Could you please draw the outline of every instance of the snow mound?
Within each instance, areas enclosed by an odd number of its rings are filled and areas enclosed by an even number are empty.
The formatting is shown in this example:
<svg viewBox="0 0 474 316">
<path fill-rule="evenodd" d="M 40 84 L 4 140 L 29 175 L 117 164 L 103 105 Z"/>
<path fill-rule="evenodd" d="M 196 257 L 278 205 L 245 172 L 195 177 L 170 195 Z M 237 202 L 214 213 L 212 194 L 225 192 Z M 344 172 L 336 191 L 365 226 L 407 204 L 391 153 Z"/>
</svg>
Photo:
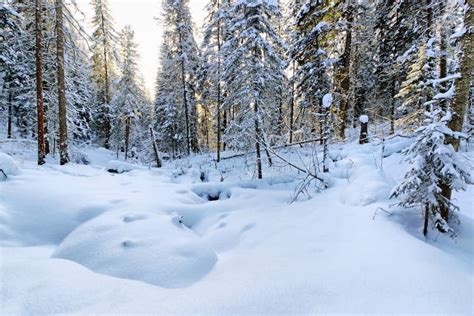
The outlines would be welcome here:
<svg viewBox="0 0 474 316">
<path fill-rule="evenodd" d="M 107 163 L 106 168 L 107 171 L 113 173 L 122 173 L 129 172 L 133 170 L 138 170 L 143 169 L 143 167 L 136 165 L 128 163 L 122 161 L 112 160 Z"/>
<path fill-rule="evenodd" d="M 217 261 L 217 257 L 214 251 L 202 240 L 173 217 L 143 212 L 137 213 L 110 211 L 80 226 L 65 239 L 54 253 L 52 257 L 74 261 L 96 272 L 127 279 L 132 279 L 167 288 L 176 288 L 187 287 L 204 277 L 213 267 Z"/>
<path fill-rule="evenodd" d="M 7 176 L 16 175 L 20 175 L 21 171 L 18 165 L 14 159 L 10 156 L 4 153 L 0 153 L 0 167 Z M 0 178 L 4 175 L 0 173 Z"/>
<path fill-rule="evenodd" d="M 383 201 L 387 199 L 394 185 L 393 180 L 385 175 L 384 172 L 377 169 L 373 166 L 367 165 L 363 165 L 357 167 L 357 168 L 349 179 L 350 182 L 341 190 L 341 201 L 346 204 L 354 206 L 364 206 L 369 205 L 378 201 Z"/>
</svg>

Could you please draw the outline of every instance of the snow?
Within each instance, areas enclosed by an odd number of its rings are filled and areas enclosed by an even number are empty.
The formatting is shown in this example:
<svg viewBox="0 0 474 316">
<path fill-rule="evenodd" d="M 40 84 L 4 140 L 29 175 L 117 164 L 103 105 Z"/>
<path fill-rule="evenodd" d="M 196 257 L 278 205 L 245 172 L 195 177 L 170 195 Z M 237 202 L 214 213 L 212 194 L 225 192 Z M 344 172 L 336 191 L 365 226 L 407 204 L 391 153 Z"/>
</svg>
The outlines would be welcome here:
<svg viewBox="0 0 474 316">
<path fill-rule="evenodd" d="M 167 288 L 185 287 L 199 280 L 210 271 L 217 261 L 216 254 L 191 231 L 184 226 L 178 227 L 171 217 L 165 215 L 144 212 L 110 211 L 87 222 L 75 229 L 57 248 L 51 257 L 66 259 L 76 262 L 96 272 L 128 279 L 137 280 Z"/>
<path fill-rule="evenodd" d="M 108 162 L 105 169 L 110 172 L 116 173 L 120 173 L 129 172 L 133 170 L 143 169 L 141 167 L 133 164 L 121 161 L 115 160 L 113 160 Z"/>
<path fill-rule="evenodd" d="M 362 123 L 368 123 L 369 121 L 369 117 L 366 115 L 362 115 L 359 117 L 359 121 Z"/>
<path fill-rule="evenodd" d="M 105 170 L 114 153 L 101 149 L 90 148 L 84 152 L 90 161 L 89 165 L 71 164 L 61 167 L 52 161 L 41 167 L 36 166 L 34 148 L 16 153 L 14 146 L 8 147 L 9 154 L 22 158 L 22 174 L 0 183 L 0 256 L 2 313 L 35 315 L 52 314 L 292 314 L 472 314 L 473 281 L 474 190 L 471 185 L 466 192 L 453 193 L 461 208 L 457 242 L 431 231 L 427 241 L 423 239 L 421 212 L 389 207 L 395 202 L 388 199 L 390 191 L 403 177 L 409 165 L 401 159 L 399 151 L 410 145 L 413 139 L 396 137 L 385 141 L 385 150 L 375 142 L 362 146 L 355 143 L 330 146 L 330 188 L 320 192 L 308 187 L 309 196 L 291 203 L 295 187 L 303 177 L 278 163 L 266 168 L 263 181 L 252 180 L 253 168 L 247 166 L 245 157 L 221 161 L 217 169 L 208 155 L 198 155 L 188 159 L 166 162 L 163 169 L 151 169 L 135 166 L 132 173 L 112 174 Z M 295 161 L 311 158 L 312 148 L 308 146 L 297 151 L 283 149 L 280 154 Z M 201 170 L 206 170 L 209 182 L 200 183 Z M 471 150 L 465 155 L 473 160 L 474 154 Z M 377 211 L 380 207 L 389 212 Z"/>
<path fill-rule="evenodd" d="M 8 176 L 13 176 L 18 175 L 22 172 L 21 171 L 18 165 L 14 159 L 10 156 L 4 153 L 0 153 L 0 169 Z M 0 174 L 0 179 L 3 175 L 4 174 Z"/>
<path fill-rule="evenodd" d="M 455 87 L 454 84 L 452 84 L 449 90 L 443 93 L 439 93 L 434 96 L 433 99 L 437 100 L 442 99 L 452 99 L 454 96 L 455 91 Z"/>
<path fill-rule="evenodd" d="M 331 93 L 330 93 L 323 95 L 323 107 L 328 108 L 332 105 L 333 101 L 333 97 Z"/>
</svg>

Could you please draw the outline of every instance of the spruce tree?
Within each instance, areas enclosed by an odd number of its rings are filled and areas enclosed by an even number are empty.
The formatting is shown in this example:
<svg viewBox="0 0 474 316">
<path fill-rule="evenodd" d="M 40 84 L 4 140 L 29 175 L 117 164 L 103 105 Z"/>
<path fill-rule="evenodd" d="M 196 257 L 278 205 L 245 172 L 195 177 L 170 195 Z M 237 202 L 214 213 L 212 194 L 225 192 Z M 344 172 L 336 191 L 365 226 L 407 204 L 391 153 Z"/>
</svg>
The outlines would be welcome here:
<svg viewBox="0 0 474 316">
<path fill-rule="evenodd" d="M 441 233 L 449 233 L 452 237 L 456 236 L 455 230 L 448 224 L 448 220 L 443 217 L 442 209 L 448 209 L 452 218 L 456 218 L 455 212 L 460 208 L 443 195 L 441 185 L 445 184 L 453 191 L 465 190 L 467 184 L 472 184 L 474 180 L 471 176 L 469 168 L 461 160 L 452 145 L 445 143 L 446 137 L 461 138 L 466 136 L 452 130 L 447 126 L 452 117 L 450 112 L 445 113 L 439 108 L 432 108 L 431 112 L 425 112 L 426 118 L 425 124 L 416 131 L 417 137 L 413 144 L 403 152 L 410 167 L 403 181 L 394 188 L 391 194 L 391 198 L 402 198 L 398 205 L 402 207 L 422 207 L 424 215 L 423 235 L 427 236 L 430 220 Z"/>
<path fill-rule="evenodd" d="M 271 117 L 278 114 L 278 97 L 275 93 L 283 80 L 283 62 L 277 48 L 283 45 L 282 41 L 273 27 L 271 20 L 280 14 L 279 7 L 275 1 L 263 1 L 255 2 L 249 0 L 234 2 L 231 9 L 231 18 L 229 22 L 229 39 L 223 44 L 224 64 L 224 79 L 227 93 L 224 106 L 233 108 L 233 117 L 225 135 L 226 140 L 233 148 L 247 150 L 254 146 L 256 154 L 257 178 L 263 178 L 261 152 L 260 154 L 261 144 L 266 149 L 269 145 L 267 138 Z"/>
<path fill-rule="evenodd" d="M 111 125 L 113 113 L 110 108 L 110 104 L 113 97 L 113 90 L 112 83 L 115 77 L 115 44 L 117 37 L 109 7 L 108 0 L 92 0 L 93 11 L 94 15 L 92 21 L 92 25 L 94 29 L 93 36 L 93 53 L 92 58 L 93 68 L 92 76 L 97 88 L 97 102 L 98 110 L 96 116 L 96 121 L 99 137 L 104 147 L 110 148 Z"/>
</svg>

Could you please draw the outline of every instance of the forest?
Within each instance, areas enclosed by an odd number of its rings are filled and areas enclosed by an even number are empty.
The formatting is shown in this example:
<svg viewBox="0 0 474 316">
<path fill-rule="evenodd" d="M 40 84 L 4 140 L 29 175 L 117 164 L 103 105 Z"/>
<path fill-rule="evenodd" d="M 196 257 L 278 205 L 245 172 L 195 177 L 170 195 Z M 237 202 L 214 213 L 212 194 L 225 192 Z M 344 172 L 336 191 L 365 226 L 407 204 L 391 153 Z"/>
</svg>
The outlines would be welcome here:
<svg viewBox="0 0 474 316">
<path fill-rule="evenodd" d="M 472 314 L 474 214 L 474 167 L 474 0 L 206 0 L 204 24 L 196 26 L 189 0 L 150 1 L 161 10 L 156 20 L 161 35 L 153 96 L 146 88 L 137 35 L 130 24 L 118 30 L 110 0 L 89 0 L 87 16 L 78 0 L 0 0 L 0 256 L 6 259 L 0 267 L 6 286 L 0 293 L 6 314 L 104 313 L 201 314 L 314 314 L 349 313 Z M 168 302 L 162 306 L 149 298 L 153 295 Z M 42 272 L 48 280 L 27 277 Z M 35 300 L 56 297 L 50 305 Z M 265 261 L 275 263 L 263 273 Z M 60 284 L 61 270 L 69 277 Z M 20 281 L 13 276 L 29 271 Z M 73 279 L 75 272 L 84 280 Z"/>
</svg>

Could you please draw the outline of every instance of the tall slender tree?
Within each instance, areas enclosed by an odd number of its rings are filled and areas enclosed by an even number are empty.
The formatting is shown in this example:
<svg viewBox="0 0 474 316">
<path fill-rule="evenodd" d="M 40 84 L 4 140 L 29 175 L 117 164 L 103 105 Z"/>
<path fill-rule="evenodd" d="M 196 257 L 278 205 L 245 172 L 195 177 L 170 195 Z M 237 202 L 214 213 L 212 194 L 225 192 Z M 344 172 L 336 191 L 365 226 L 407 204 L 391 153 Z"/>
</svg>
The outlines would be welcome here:
<svg viewBox="0 0 474 316">
<path fill-rule="evenodd" d="M 112 114 L 110 107 L 110 103 L 112 99 L 112 83 L 114 79 L 115 43 L 117 38 L 109 8 L 108 0 L 92 0 L 92 4 L 94 12 L 92 23 L 94 29 L 93 36 L 93 54 L 92 58 L 93 66 L 93 72 L 92 76 L 98 89 L 97 94 L 97 100 L 99 108 L 97 119 L 97 125 L 100 129 L 99 134 L 105 148 L 110 148 L 110 143 Z"/>
<path fill-rule="evenodd" d="M 229 39 L 223 44 L 224 64 L 224 80 L 227 85 L 226 90 L 228 94 L 224 102 L 224 106 L 233 106 L 235 115 L 226 131 L 226 139 L 234 148 L 247 150 L 254 146 L 256 154 L 257 175 L 258 179 L 263 177 L 261 153 L 260 154 L 261 144 L 266 149 L 269 145 L 266 135 L 270 128 L 271 116 L 278 115 L 278 97 L 275 93 L 282 82 L 284 76 L 283 71 L 284 65 L 277 48 L 283 45 L 281 40 L 270 21 L 280 14 L 278 2 L 272 1 L 261 1 L 255 2 L 248 0 L 234 2 L 231 9 L 231 18 L 229 24 Z"/>
<path fill-rule="evenodd" d="M 43 112 L 43 88 L 42 84 L 43 80 L 42 73 L 42 58 L 41 53 L 42 43 L 41 45 L 42 37 L 42 25 L 41 27 L 42 13 L 41 15 L 42 9 L 41 0 L 35 0 L 35 35 L 36 40 L 35 44 L 36 50 L 36 82 L 37 104 L 37 131 L 38 153 L 38 165 L 43 165 L 45 162 L 45 143 L 44 139 Z"/>
<path fill-rule="evenodd" d="M 69 162 L 68 146 L 67 119 L 66 89 L 65 84 L 64 48 L 64 38 L 63 15 L 63 4 L 62 0 L 56 0 L 56 44 L 57 66 L 57 85 L 59 124 L 59 142 L 60 164 L 63 165 Z"/>
</svg>

